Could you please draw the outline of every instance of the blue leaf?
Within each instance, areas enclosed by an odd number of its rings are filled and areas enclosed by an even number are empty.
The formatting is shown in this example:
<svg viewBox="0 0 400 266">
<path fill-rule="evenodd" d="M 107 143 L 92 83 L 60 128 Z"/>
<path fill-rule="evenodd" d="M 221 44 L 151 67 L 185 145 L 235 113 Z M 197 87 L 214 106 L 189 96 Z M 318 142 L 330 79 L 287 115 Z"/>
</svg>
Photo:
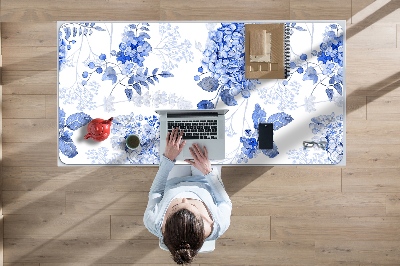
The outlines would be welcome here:
<svg viewBox="0 0 400 266">
<path fill-rule="evenodd" d="M 129 101 L 131 101 L 132 97 L 133 91 L 132 89 L 126 88 L 125 91 L 125 93 Z"/>
<path fill-rule="evenodd" d="M 76 113 L 69 116 L 66 121 L 66 125 L 69 129 L 73 130 L 77 130 L 79 128 L 88 124 L 92 119 L 90 116 L 82 112 L 78 112 L 80 113 Z"/>
<path fill-rule="evenodd" d="M 149 75 L 148 74 L 148 69 L 147 66 L 143 74 L 145 76 Z"/>
<path fill-rule="evenodd" d="M 197 108 L 200 109 L 213 109 L 215 108 L 213 103 L 211 101 L 207 100 L 203 100 L 201 101 L 197 104 Z"/>
<path fill-rule="evenodd" d="M 140 30 L 145 31 L 150 31 L 148 28 L 143 26 L 143 27 L 140 28 Z"/>
<path fill-rule="evenodd" d="M 326 93 L 330 101 L 332 101 L 333 97 L 333 89 L 331 89 L 327 88 L 326 91 Z"/>
<path fill-rule="evenodd" d="M 283 112 L 279 113 L 277 113 L 272 115 L 267 119 L 267 123 L 273 123 L 273 129 L 276 130 L 277 130 L 293 121 L 293 119 L 290 115 Z"/>
<path fill-rule="evenodd" d="M 335 82 L 335 76 L 332 76 L 329 81 L 329 84 L 333 85 Z"/>
<path fill-rule="evenodd" d="M 155 68 L 152 72 L 152 75 L 155 75 L 157 73 L 158 69 L 159 68 Z"/>
<path fill-rule="evenodd" d="M 70 132 L 64 132 L 64 133 L 59 139 L 59 149 L 62 153 L 63 154 L 69 158 L 73 158 L 74 157 L 78 154 L 77 149 L 70 136 L 73 135 L 68 133 Z"/>
<path fill-rule="evenodd" d="M 157 82 L 159 82 L 159 80 L 157 76 L 153 76 L 152 78 Z"/>
<path fill-rule="evenodd" d="M 136 82 L 136 77 L 137 76 L 133 75 L 129 78 L 128 83 L 128 84 L 132 84 Z"/>
<path fill-rule="evenodd" d="M 297 27 L 293 27 L 297 30 L 302 31 L 306 31 L 306 29 L 305 29 L 300 26 L 295 26 Z"/>
<path fill-rule="evenodd" d="M 59 129 L 64 128 L 65 124 L 65 114 L 64 110 L 59 108 L 58 119 L 59 117 Z"/>
<path fill-rule="evenodd" d="M 335 82 L 334 87 L 339 94 L 342 95 L 342 85 L 338 83 L 336 83 Z"/>
<path fill-rule="evenodd" d="M 98 31 L 106 31 L 106 30 L 99 26 L 95 26 L 94 29 Z"/>
<path fill-rule="evenodd" d="M 64 29 L 65 35 L 65 39 L 68 40 L 70 38 L 71 34 L 71 29 L 69 27 L 65 27 Z"/>
<path fill-rule="evenodd" d="M 150 39 L 151 38 L 150 35 L 145 32 L 140 32 L 139 36 L 143 38 Z"/>
<path fill-rule="evenodd" d="M 76 37 L 77 33 L 77 28 L 75 27 L 73 27 L 73 37 Z"/>
<path fill-rule="evenodd" d="M 196 84 L 204 90 L 210 92 L 216 91 L 217 90 L 219 85 L 219 81 L 216 79 L 212 77 L 204 77 L 201 81 Z"/>
<path fill-rule="evenodd" d="M 137 94 L 141 95 L 141 86 L 140 85 L 136 83 L 137 84 L 134 84 L 132 85 L 135 90 L 137 93 Z"/>
<path fill-rule="evenodd" d="M 258 129 L 259 125 L 259 123 L 265 122 L 266 120 L 266 112 L 263 110 L 262 110 L 260 105 L 258 104 L 256 104 L 255 107 L 254 112 L 253 110 L 252 118 L 255 130 L 256 129 Z"/>
<path fill-rule="evenodd" d="M 157 74 L 165 78 L 169 77 L 173 77 L 174 75 L 167 71 L 163 71 L 159 74 Z"/>
<path fill-rule="evenodd" d="M 148 89 L 149 89 L 149 85 L 145 82 L 143 81 L 139 81 L 140 85 L 144 86 Z"/>
<path fill-rule="evenodd" d="M 155 85 L 155 82 L 151 79 L 153 78 L 149 77 L 146 79 L 147 82 L 153 85 Z"/>
<path fill-rule="evenodd" d="M 107 80 L 111 80 L 113 85 L 114 84 L 115 84 L 117 80 L 117 77 L 116 72 L 113 67 L 107 67 L 104 72 L 102 78 L 103 81 Z"/>
<path fill-rule="evenodd" d="M 278 148 L 275 143 L 274 141 L 273 145 L 273 149 L 268 149 L 262 150 L 262 153 L 270 158 L 274 158 L 279 154 L 278 149 Z"/>
<path fill-rule="evenodd" d="M 224 89 L 220 94 L 221 100 L 228 106 L 233 106 L 237 105 L 237 102 L 231 94 L 229 90 L 230 89 Z"/>
</svg>

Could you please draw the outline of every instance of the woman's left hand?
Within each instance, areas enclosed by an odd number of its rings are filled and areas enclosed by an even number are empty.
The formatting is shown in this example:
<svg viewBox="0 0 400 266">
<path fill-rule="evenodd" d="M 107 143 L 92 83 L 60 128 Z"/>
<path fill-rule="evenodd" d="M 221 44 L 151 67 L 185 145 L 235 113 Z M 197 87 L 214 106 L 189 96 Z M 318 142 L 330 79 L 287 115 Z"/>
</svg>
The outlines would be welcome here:
<svg viewBox="0 0 400 266">
<path fill-rule="evenodd" d="M 172 161 L 174 161 L 178 155 L 179 155 L 186 143 L 185 139 L 182 142 L 183 131 L 178 129 L 179 128 L 175 128 L 171 131 L 173 132 L 168 132 L 166 139 L 166 146 L 164 155 L 169 159 Z"/>
</svg>

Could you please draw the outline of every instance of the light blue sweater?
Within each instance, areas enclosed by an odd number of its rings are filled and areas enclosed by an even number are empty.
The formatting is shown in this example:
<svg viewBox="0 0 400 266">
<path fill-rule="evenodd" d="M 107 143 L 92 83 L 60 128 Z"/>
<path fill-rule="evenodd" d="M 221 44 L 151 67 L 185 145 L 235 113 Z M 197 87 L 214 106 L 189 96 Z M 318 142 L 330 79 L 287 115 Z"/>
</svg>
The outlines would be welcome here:
<svg viewBox="0 0 400 266">
<path fill-rule="evenodd" d="M 210 235 L 206 240 L 214 240 L 220 237 L 228 228 L 230 224 L 230 219 L 232 208 L 231 200 L 226 192 L 219 173 L 218 169 L 214 168 L 210 173 L 204 176 L 198 175 L 178 178 L 174 178 L 167 180 L 169 173 L 174 166 L 174 162 L 162 155 L 160 159 L 159 169 L 150 189 L 148 204 L 143 218 L 144 224 L 149 231 L 160 239 L 163 238 L 162 233 L 162 224 L 167 209 L 172 199 L 180 193 L 189 191 L 195 193 L 204 203 L 210 211 L 214 222 L 212 231 Z"/>
</svg>

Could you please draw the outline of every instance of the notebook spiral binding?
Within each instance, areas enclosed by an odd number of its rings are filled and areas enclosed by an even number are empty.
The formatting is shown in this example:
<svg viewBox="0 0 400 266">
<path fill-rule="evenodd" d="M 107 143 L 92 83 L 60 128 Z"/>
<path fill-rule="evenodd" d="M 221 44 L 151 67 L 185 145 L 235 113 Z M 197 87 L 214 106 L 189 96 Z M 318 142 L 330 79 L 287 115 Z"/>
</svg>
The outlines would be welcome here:
<svg viewBox="0 0 400 266">
<path fill-rule="evenodd" d="M 284 28 L 284 59 L 285 79 L 288 78 L 290 71 L 290 48 L 290 28 L 288 23 L 285 23 Z"/>
</svg>

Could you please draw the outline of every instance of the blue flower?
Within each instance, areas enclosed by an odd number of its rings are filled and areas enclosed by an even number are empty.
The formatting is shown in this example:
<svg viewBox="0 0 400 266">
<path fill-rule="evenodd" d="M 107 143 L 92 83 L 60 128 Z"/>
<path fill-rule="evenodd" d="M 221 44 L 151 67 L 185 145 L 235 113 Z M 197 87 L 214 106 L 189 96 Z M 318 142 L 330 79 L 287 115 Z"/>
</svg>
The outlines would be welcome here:
<svg viewBox="0 0 400 266">
<path fill-rule="evenodd" d="M 200 76 L 199 75 L 195 75 L 194 78 L 195 81 L 199 81 L 200 80 Z"/>
<path fill-rule="evenodd" d="M 200 86 L 204 89 L 208 91 L 215 91 L 220 87 L 222 91 L 219 95 L 224 103 L 229 106 L 236 105 L 237 103 L 234 97 L 240 94 L 244 96 L 250 96 L 248 91 L 252 90 L 256 87 L 255 85 L 261 83 L 257 80 L 246 80 L 244 73 L 244 66 L 245 62 L 244 53 L 244 23 L 221 23 L 221 26 L 215 30 L 208 31 L 208 40 L 204 51 L 203 52 L 202 66 L 198 68 L 198 72 L 202 73 L 206 70 L 210 75 L 209 77 L 212 78 L 213 86 L 208 86 L 209 89 L 205 89 L 205 86 Z"/>
<path fill-rule="evenodd" d="M 301 74 L 302 72 L 303 74 L 303 70 L 304 71 L 302 67 L 299 67 L 297 70 L 297 72 Z"/>
<path fill-rule="evenodd" d="M 196 85 L 200 86 L 203 90 L 210 92 L 216 91 L 218 88 L 219 84 L 218 80 L 212 77 L 205 77 Z"/>
<path fill-rule="evenodd" d="M 307 60 L 307 55 L 306 54 L 302 54 L 300 57 L 300 59 L 304 61 Z"/>
<path fill-rule="evenodd" d="M 213 103 L 208 100 L 204 100 L 200 101 L 197 105 L 197 108 L 200 109 L 213 109 L 215 108 Z"/>
<path fill-rule="evenodd" d="M 84 78 L 87 78 L 88 76 L 88 72 L 86 71 L 85 70 L 82 74 L 83 79 Z"/>
<path fill-rule="evenodd" d="M 312 67 L 311 66 L 307 68 L 306 71 L 303 76 L 303 81 L 308 80 L 312 80 L 314 85 L 318 80 L 318 76 L 316 70 Z"/>
<path fill-rule="evenodd" d="M 124 34 L 123 41 L 119 45 L 120 52 L 119 50 L 115 55 L 117 60 L 124 64 L 127 61 L 133 62 L 143 68 L 143 63 L 145 59 L 149 54 L 152 50 L 151 45 L 145 40 L 151 37 L 145 32 L 149 29 L 146 27 L 139 28 L 144 31 L 139 32 L 137 29 L 138 25 L 135 25 L 135 30 L 132 30 L 132 25 L 124 30 Z"/>
<path fill-rule="evenodd" d="M 105 54 L 101 54 L 99 57 L 99 59 L 104 61 L 106 59 L 106 55 Z"/>
</svg>

